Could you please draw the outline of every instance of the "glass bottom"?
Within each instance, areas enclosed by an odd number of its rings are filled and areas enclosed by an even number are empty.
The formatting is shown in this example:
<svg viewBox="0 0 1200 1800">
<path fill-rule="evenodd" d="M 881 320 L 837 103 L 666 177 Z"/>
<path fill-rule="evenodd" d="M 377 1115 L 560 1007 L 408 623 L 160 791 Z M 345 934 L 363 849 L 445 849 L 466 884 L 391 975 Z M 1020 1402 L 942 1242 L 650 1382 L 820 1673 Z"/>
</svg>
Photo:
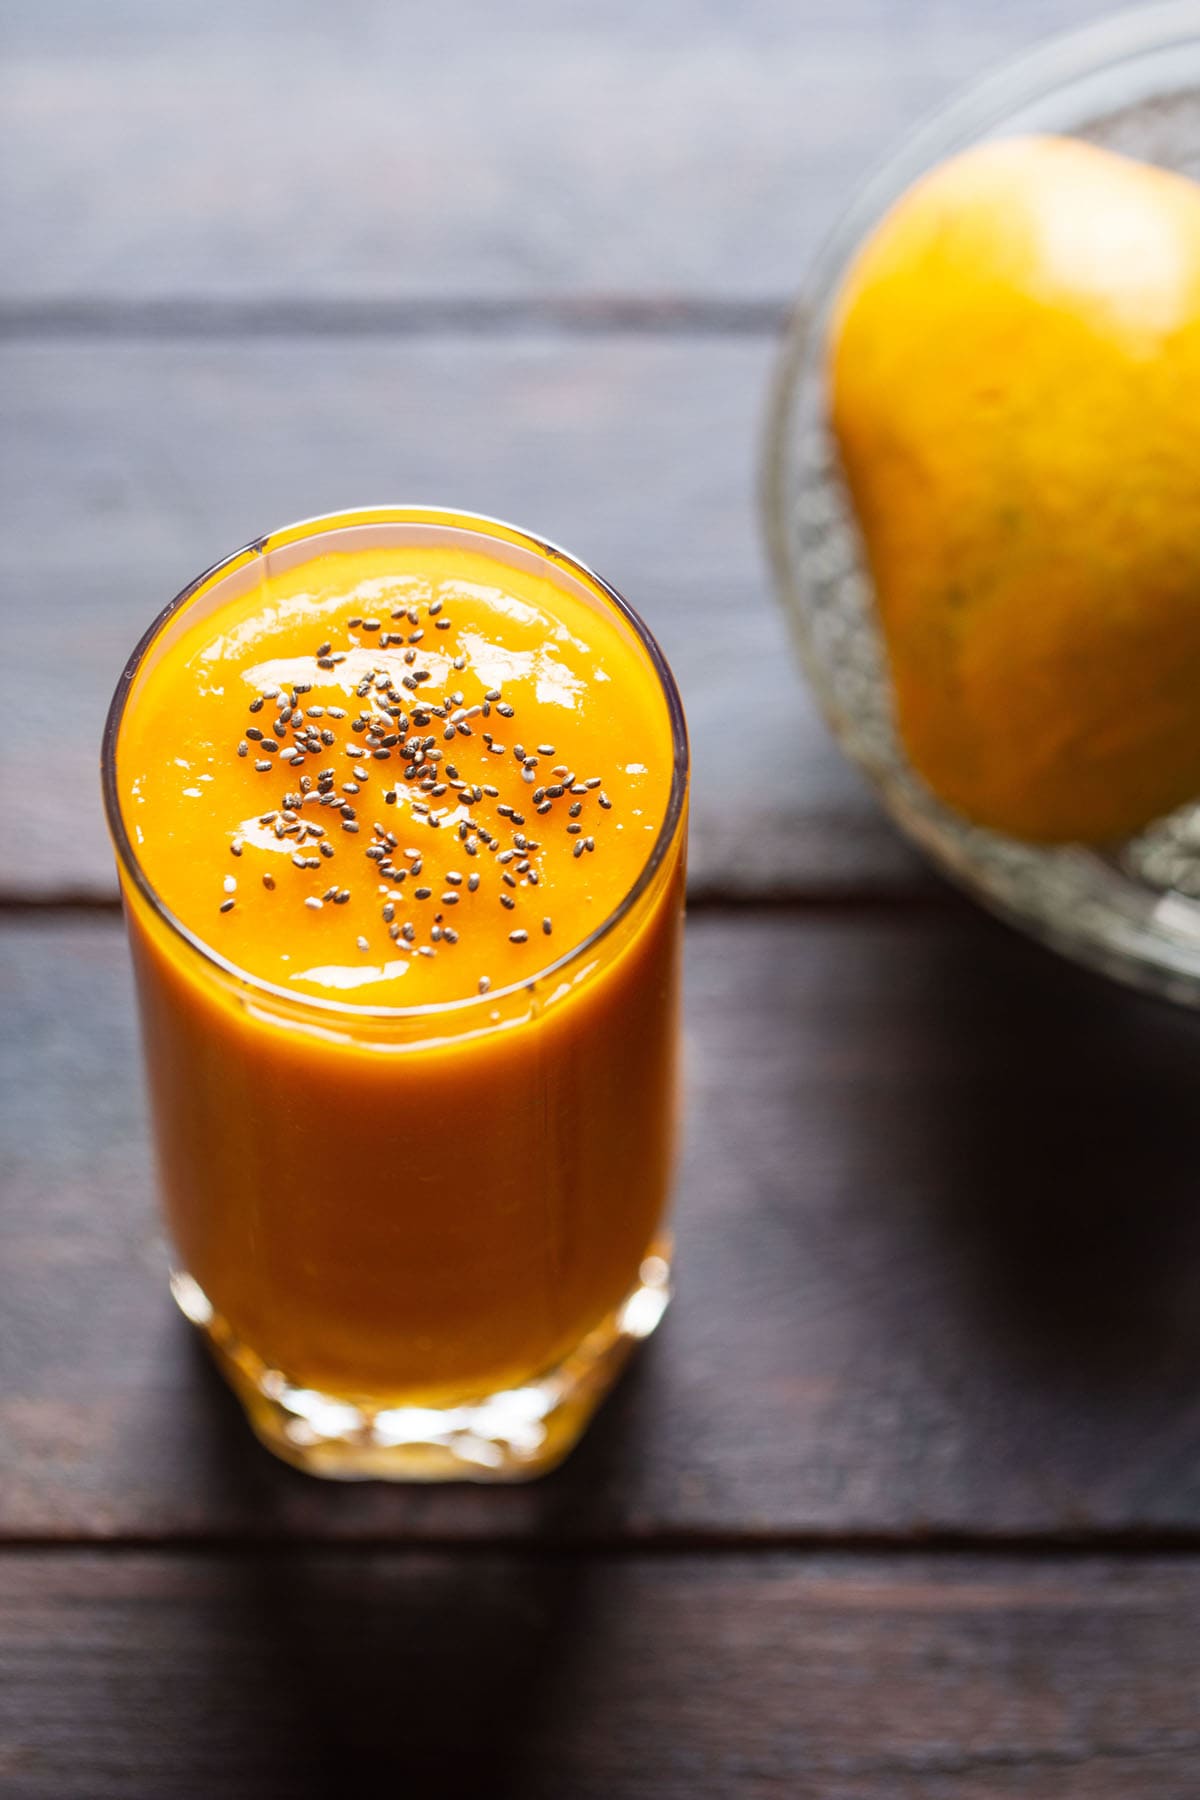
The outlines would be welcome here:
<svg viewBox="0 0 1200 1800">
<path fill-rule="evenodd" d="M 238 1340 L 195 1281 L 182 1270 L 171 1273 L 171 1292 L 184 1315 L 203 1332 L 224 1376 L 239 1397 L 257 1437 L 278 1457 L 314 1476 L 337 1480 L 517 1482 L 534 1478 L 556 1467 L 575 1445 L 636 1343 L 650 1335 L 665 1312 L 671 1295 L 669 1242 L 663 1241 L 641 1262 L 638 1282 L 625 1299 L 567 1358 L 528 1384 L 445 1407 L 396 1406 L 369 1408 L 313 1389 L 297 1387 Z"/>
</svg>

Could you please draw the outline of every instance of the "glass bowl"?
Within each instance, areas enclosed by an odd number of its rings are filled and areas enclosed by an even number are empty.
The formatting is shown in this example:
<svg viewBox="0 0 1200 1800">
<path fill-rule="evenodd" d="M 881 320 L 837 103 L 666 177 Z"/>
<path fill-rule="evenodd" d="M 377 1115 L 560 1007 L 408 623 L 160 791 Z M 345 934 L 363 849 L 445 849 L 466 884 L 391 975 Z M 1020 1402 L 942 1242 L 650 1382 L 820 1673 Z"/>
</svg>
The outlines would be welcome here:
<svg viewBox="0 0 1200 1800">
<path fill-rule="evenodd" d="M 885 662 L 870 585 L 828 421 L 824 346 L 832 300 L 861 240 L 923 170 L 978 141 L 1030 132 L 1069 134 L 1200 178 L 1200 0 L 1170 0 L 1054 40 L 976 86 L 917 131 L 861 189 L 819 257 L 787 334 L 772 393 L 763 477 L 765 519 L 775 579 L 790 618 L 804 667 L 835 736 L 876 787 L 893 818 L 945 873 L 998 913 L 1072 957 L 1170 998 L 1200 1006 L 1200 804 L 1188 805 L 1112 851 L 1029 845 L 974 825 L 940 804 L 907 764 L 894 728 Z"/>
</svg>

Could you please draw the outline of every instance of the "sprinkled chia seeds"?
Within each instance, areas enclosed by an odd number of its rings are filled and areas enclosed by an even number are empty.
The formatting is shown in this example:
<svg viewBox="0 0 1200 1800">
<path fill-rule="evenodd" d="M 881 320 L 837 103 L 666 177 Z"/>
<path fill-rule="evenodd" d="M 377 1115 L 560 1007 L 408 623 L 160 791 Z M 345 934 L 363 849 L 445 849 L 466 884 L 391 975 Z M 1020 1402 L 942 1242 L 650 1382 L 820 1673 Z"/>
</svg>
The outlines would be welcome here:
<svg viewBox="0 0 1200 1800">
<path fill-rule="evenodd" d="M 344 707 L 319 701 L 301 706 L 312 681 L 265 689 L 247 702 L 252 715 L 274 701 L 270 735 L 249 724 L 235 749 L 239 759 L 253 756 L 255 774 L 268 774 L 280 763 L 299 770 L 309 757 L 345 755 L 353 777 L 337 786 L 334 767 L 298 776 L 299 791 L 284 794 L 279 806 L 258 815 L 258 824 L 278 841 L 292 840 L 291 865 L 307 874 L 335 856 L 334 845 L 311 813 L 329 807 L 343 834 L 359 835 L 360 821 L 345 796 L 357 796 L 370 780 L 372 764 L 396 759 L 402 773 L 380 778 L 384 807 L 408 806 L 411 826 L 452 827 L 453 841 L 470 859 L 488 851 L 499 866 L 500 884 L 489 890 L 509 912 L 517 909 L 517 889 L 540 885 L 542 854 L 562 856 L 563 838 L 547 852 L 523 833 L 524 815 L 495 782 L 477 782 L 459 763 L 471 757 L 472 720 L 492 713 L 511 721 L 517 713 L 498 685 L 484 688 L 482 701 L 469 698 L 465 687 L 439 693 L 432 668 L 419 667 L 428 622 L 440 633 L 454 630 L 440 599 L 391 611 L 390 619 L 413 627 L 406 633 L 382 630 L 380 618 L 353 616 L 345 629 L 373 635 L 375 652 L 393 651 L 353 685 L 362 709 L 352 718 Z M 364 852 L 381 898 L 380 915 L 391 942 L 427 959 L 471 936 L 471 898 L 489 891 L 478 869 L 444 871 L 434 912 L 419 941 L 415 923 L 396 919 L 399 884 L 422 875 L 422 856 L 416 847 L 400 849 L 397 837 L 376 819 Z M 581 820 L 586 796 L 594 792 L 601 810 L 613 810 L 599 774 L 580 780 L 564 761 L 538 783 L 539 762 L 547 767 L 558 752 L 552 742 L 506 747 L 485 730 L 477 741 L 479 757 L 507 757 L 508 782 L 534 788 L 530 802 L 540 819 L 554 814 L 564 795 L 571 795 L 565 828 L 573 862 L 596 846 Z M 322 895 L 301 895 L 308 911 L 350 904 L 352 887 L 335 884 Z M 317 646 L 314 661 L 322 671 L 335 671 L 348 655 L 331 638 Z M 453 641 L 446 649 L 455 675 L 471 667 L 471 653 Z M 490 832 L 489 822 L 468 811 L 486 800 L 493 803 L 500 836 Z M 230 836 L 230 854 L 241 859 L 251 847 L 241 830 Z M 408 889 L 418 902 L 435 899 L 435 887 L 425 884 Z M 235 882 L 228 876 L 220 911 L 233 910 Z M 530 933 L 520 926 L 507 934 L 513 945 L 527 944 Z M 353 941 L 360 955 L 370 952 L 369 938 L 357 933 Z M 263 890 L 276 892 L 276 874 L 261 873 Z M 350 727 L 341 746 L 333 725 L 346 721 Z M 444 910 L 460 909 L 455 928 L 445 923 Z M 490 992 L 490 977 L 479 976 L 478 994 Z M 541 918 L 542 935 L 553 935 L 550 915 Z M 406 698 L 431 682 L 420 701 Z M 443 752 L 438 743 L 455 743 L 457 752 Z"/>
</svg>

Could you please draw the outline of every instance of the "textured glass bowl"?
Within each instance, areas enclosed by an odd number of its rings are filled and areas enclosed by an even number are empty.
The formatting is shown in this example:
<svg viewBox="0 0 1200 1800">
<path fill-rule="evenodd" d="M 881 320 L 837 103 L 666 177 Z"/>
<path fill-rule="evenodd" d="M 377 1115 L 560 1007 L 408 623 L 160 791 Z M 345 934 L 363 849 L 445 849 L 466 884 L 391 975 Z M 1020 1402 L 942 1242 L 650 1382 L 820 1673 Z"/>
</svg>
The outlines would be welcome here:
<svg viewBox="0 0 1200 1800">
<path fill-rule="evenodd" d="M 1200 178 L 1200 0 L 1171 0 L 1055 40 L 972 89 L 914 134 L 858 194 L 818 260 L 787 336 L 772 396 L 764 470 L 764 507 L 774 572 L 810 680 L 838 741 L 870 778 L 899 825 L 950 876 L 996 911 L 1069 955 L 1171 998 L 1200 1006 L 1200 804 L 1186 807 L 1107 855 L 1084 847 L 1039 848 L 981 829 L 941 805 L 907 765 L 896 735 L 871 589 L 827 420 L 825 343 L 832 298 L 859 243 L 904 190 L 927 168 L 978 140 L 1041 131 L 1070 134 Z"/>
</svg>

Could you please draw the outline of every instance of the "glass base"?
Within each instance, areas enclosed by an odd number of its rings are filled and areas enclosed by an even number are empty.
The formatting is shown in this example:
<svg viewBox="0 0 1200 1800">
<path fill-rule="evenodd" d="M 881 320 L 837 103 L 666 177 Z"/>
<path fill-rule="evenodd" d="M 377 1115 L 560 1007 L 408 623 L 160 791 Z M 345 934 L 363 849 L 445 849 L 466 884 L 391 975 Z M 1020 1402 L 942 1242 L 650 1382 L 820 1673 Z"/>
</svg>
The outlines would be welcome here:
<svg viewBox="0 0 1200 1800">
<path fill-rule="evenodd" d="M 665 1311 L 671 1295 L 669 1245 L 664 1243 L 642 1261 L 638 1283 L 626 1298 L 566 1359 L 528 1384 L 446 1407 L 392 1406 L 369 1408 L 311 1389 L 298 1387 L 239 1342 L 193 1278 L 181 1271 L 171 1273 L 171 1292 L 184 1315 L 203 1332 L 226 1379 L 237 1393 L 256 1434 L 271 1452 L 311 1475 L 338 1480 L 514 1482 L 535 1478 L 556 1466 L 574 1446 L 636 1343 L 651 1334 Z"/>
</svg>

